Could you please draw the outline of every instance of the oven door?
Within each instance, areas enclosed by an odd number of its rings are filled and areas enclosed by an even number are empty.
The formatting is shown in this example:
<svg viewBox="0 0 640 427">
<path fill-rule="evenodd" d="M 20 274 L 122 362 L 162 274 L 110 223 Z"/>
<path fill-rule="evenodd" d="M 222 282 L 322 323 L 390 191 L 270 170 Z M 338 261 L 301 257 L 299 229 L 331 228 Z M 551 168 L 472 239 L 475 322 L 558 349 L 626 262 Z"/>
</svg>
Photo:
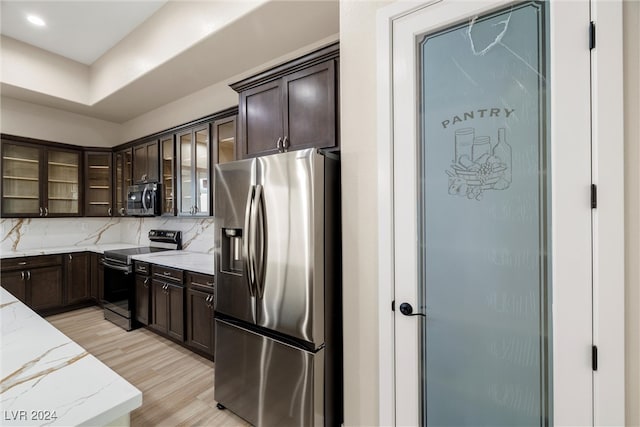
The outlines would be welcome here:
<svg viewBox="0 0 640 427">
<path fill-rule="evenodd" d="M 127 329 L 131 329 L 132 310 L 134 306 L 135 284 L 133 270 L 131 265 L 118 265 L 105 260 L 104 263 L 104 296 L 103 305 L 105 309 L 105 317 L 114 322 Z"/>
</svg>

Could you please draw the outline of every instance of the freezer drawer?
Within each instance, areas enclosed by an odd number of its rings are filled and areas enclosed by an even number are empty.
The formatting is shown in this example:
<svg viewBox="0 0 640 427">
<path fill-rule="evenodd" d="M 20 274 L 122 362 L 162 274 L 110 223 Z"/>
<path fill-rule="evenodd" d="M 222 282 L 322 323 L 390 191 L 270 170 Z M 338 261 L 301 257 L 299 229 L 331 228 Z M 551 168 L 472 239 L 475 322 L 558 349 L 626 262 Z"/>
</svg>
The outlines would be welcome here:
<svg viewBox="0 0 640 427">
<path fill-rule="evenodd" d="M 256 426 L 325 426 L 324 411 L 324 349 L 312 353 L 280 342 L 223 320 L 216 319 L 215 396 L 216 401 Z"/>
</svg>

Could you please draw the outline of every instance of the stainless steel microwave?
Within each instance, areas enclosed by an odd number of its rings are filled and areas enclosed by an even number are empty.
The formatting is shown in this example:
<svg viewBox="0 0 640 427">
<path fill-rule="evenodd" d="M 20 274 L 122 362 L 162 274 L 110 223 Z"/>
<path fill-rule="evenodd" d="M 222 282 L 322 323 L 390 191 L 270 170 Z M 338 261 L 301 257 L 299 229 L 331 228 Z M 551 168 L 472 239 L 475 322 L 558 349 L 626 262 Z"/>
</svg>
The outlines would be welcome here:
<svg viewBox="0 0 640 427">
<path fill-rule="evenodd" d="M 161 184 L 156 182 L 152 182 L 143 184 L 133 185 L 128 187 L 127 204 L 127 215 L 132 216 L 159 216 L 161 213 Z"/>
</svg>

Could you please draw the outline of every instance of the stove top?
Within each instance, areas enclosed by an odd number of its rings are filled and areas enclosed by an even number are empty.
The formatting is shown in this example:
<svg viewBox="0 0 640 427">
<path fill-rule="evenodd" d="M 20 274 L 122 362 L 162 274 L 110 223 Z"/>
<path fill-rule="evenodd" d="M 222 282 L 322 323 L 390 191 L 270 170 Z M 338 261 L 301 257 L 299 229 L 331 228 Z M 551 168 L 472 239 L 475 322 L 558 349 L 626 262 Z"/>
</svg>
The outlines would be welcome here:
<svg viewBox="0 0 640 427">
<path fill-rule="evenodd" d="M 130 258 L 134 255 L 138 255 L 171 250 L 170 248 L 148 247 L 140 247 L 136 248 L 120 249 L 113 250 L 109 250 L 104 252 L 105 259 L 110 261 L 114 261 L 118 263 L 128 265 L 132 264 L 132 259 Z"/>
<path fill-rule="evenodd" d="M 105 259 L 114 263 L 127 266 L 132 264 L 131 256 L 171 250 L 181 249 L 181 231 L 163 230 L 150 230 L 148 234 L 149 239 L 152 243 L 156 243 L 156 246 L 152 246 L 113 250 L 105 251 L 104 254 Z"/>
</svg>

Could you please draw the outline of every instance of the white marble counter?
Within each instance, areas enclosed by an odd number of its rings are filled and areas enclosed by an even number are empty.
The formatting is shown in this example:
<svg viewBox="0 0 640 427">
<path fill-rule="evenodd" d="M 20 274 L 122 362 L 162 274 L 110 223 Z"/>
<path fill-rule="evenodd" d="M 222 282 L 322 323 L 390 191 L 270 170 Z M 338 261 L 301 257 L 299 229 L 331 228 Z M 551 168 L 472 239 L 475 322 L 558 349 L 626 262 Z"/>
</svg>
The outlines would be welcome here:
<svg viewBox="0 0 640 427">
<path fill-rule="evenodd" d="M 31 256 L 48 255 L 69 253 L 86 252 L 104 253 L 105 250 L 109 250 L 131 248 L 143 246 L 144 245 L 140 245 L 125 243 L 110 243 L 106 244 L 85 245 L 79 246 L 68 246 L 52 247 L 18 251 L 3 251 L 0 255 L 0 259 L 4 259 Z"/>
<path fill-rule="evenodd" d="M 177 250 L 179 251 L 169 251 L 157 252 L 149 254 L 137 255 L 131 256 L 135 260 L 147 262 L 154 264 L 186 270 L 211 275 L 215 275 L 214 259 L 214 255 L 210 254 Z"/>
<path fill-rule="evenodd" d="M 142 405 L 142 393 L 129 383 L 2 288 L 0 289 L 1 348 L 0 365 L 1 369 L 0 394 L 0 424 L 4 426 L 28 426 L 53 425 L 67 426 L 88 425 L 103 426 L 123 417 L 128 421 L 128 413 Z"/>
</svg>

